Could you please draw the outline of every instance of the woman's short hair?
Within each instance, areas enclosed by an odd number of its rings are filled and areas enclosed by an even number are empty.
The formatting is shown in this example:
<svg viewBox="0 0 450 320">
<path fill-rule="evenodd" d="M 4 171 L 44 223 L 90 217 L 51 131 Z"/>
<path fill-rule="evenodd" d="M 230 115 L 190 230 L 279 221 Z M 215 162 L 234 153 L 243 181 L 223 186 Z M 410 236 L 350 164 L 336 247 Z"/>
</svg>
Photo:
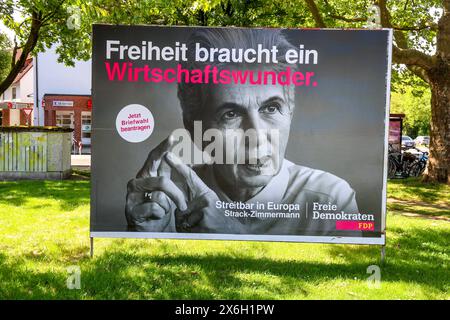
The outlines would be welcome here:
<svg viewBox="0 0 450 320">
<path fill-rule="evenodd" d="M 256 68 L 267 69 L 275 71 L 283 71 L 287 67 L 296 68 L 292 64 L 288 64 L 285 58 L 285 54 L 287 50 L 296 48 L 285 38 L 282 30 L 276 29 L 253 29 L 235 28 L 231 29 L 219 28 L 210 28 L 206 29 L 200 28 L 192 33 L 187 42 L 187 61 L 182 63 L 182 67 L 189 70 L 202 69 L 208 64 L 212 66 L 216 66 L 219 70 L 224 67 L 228 68 L 232 67 L 237 68 Z M 210 48 L 226 48 L 247 49 L 251 48 L 255 49 L 260 45 L 265 49 L 270 49 L 274 46 L 278 49 L 277 54 L 277 59 L 278 63 L 248 63 L 244 62 L 240 63 L 221 63 L 217 61 L 211 62 L 199 62 L 195 61 L 195 49 L 196 43 L 209 51 Z M 207 94 L 209 89 L 223 84 L 200 84 L 181 82 L 178 85 L 178 96 L 182 108 L 184 120 L 189 122 L 199 119 L 206 101 Z M 294 100 L 293 88 L 290 86 L 284 86 L 286 95 L 293 108 Z"/>
</svg>

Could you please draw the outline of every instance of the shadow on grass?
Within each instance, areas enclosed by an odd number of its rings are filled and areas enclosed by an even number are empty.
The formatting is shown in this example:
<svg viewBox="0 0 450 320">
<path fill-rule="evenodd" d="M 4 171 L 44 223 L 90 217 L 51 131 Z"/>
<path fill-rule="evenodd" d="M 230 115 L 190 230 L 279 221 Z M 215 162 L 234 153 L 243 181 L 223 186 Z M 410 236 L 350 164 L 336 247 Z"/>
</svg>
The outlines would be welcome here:
<svg viewBox="0 0 450 320">
<path fill-rule="evenodd" d="M 269 299 L 285 296 L 291 292 L 297 296 L 307 298 L 310 293 L 310 287 L 319 283 L 337 279 L 348 280 L 360 279 L 365 280 L 368 276 L 365 270 L 376 260 L 378 249 L 373 247 L 330 246 L 331 254 L 344 254 L 345 263 L 337 263 L 290 261 L 279 261 L 271 259 L 250 257 L 243 255 L 239 257 L 222 254 L 213 254 L 205 256 L 190 255 L 186 253 L 151 256 L 140 254 L 137 247 L 129 253 L 123 252 L 108 252 L 94 259 L 92 269 L 83 274 L 87 293 L 103 299 L 120 298 L 185 299 Z M 448 289 L 448 271 L 445 267 L 445 257 L 433 254 L 430 250 L 425 254 L 417 254 L 416 239 L 405 236 L 398 242 L 407 249 L 400 253 L 394 253 L 395 249 L 388 250 L 388 263 L 382 267 L 382 281 L 399 281 L 415 283 L 432 288 L 444 294 Z M 448 235 L 440 235 L 438 241 L 441 249 L 441 240 Z"/>
<path fill-rule="evenodd" d="M 426 183 L 421 181 L 420 178 L 406 178 L 408 179 L 396 180 L 392 179 L 388 181 L 388 196 L 394 198 L 408 200 L 408 195 L 414 195 L 418 197 L 422 201 L 426 203 L 432 203 L 441 200 L 450 199 L 450 195 L 449 188 L 446 184 L 438 183 Z"/>
<path fill-rule="evenodd" d="M 67 292 L 66 298 L 77 298 L 77 293 L 72 290 L 67 290 L 65 275 L 61 273 L 51 272 L 45 272 L 35 273 L 28 270 L 24 267 L 24 259 L 11 262 L 3 253 L 0 253 L 0 283 L 2 284 L 0 290 L 0 299 L 58 299 L 61 292 Z"/>
<path fill-rule="evenodd" d="M 231 257 L 225 254 L 214 254 L 207 256 L 200 256 L 185 254 L 179 254 L 175 256 L 166 256 L 144 257 L 117 252 L 106 254 L 98 258 L 92 271 L 92 276 L 99 280 L 96 276 L 100 271 L 109 268 L 110 272 L 115 272 L 115 278 L 108 282 L 108 286 L 114 291 L 125 284 L 130 292 L 149 291 L 151 298 L 158 299 L 271 299 L 285 296 L 290 293 L 305 297 L 309 295 L 308 285 L 328 279 L 339 278 L 346 278 L 351 279 L 364 273 L 365 267 L 358 263 L 350 265 L 330 264 L 290 261 L 276 261 L 264 258 L 242 257 Z M 139 276 L 130 277 L 127 269 L 130 259 L 143 265 Z M 111 298 L 106 291 L 99 294 L 103 298 Z M 108 281 L 107 277 L 101 281 Z M 119 295 L 113 298 L 124 297 Z"/>
<path fill-rule="evenodd" d="M 395 203 L 391 203 L 387 202 L 387 208 L 390 212 L 395 211 L 401 214 L 404 213 L 408 214 L 409 213 L 417 215 L 431 216 L 435 216 L 450 217 L 450 207 L 446 208 L 442 207 L 438 208 L 431 208 L 425 205 L 425 206 L 418 205 L 413 202 Z"/>
<path fill-rule="evenodd" d="M 428 285 L 444 293 L 450 291 L 450 274 L 449 270 L 450 254 L 449 242 L 450 236 L 450 231 L 440 230 L 414 228 L 407 230 L 397 227 L 390 227 L 387 234 L 386 262 L 382 267 L 382 281 L 399 281 L 410 282 Z M 329 246 L 329 253 L 334 257 L 338 256 L 344 259 L 347 263 L 351 263 L 355 261 L 367 260 L 375 256 L 380 256 L 380 247 L 366 246 Z"/>
<path fill-rule="evenodd" d="M 187 254 L 169 254 L 150 257 L 136 253 L 108 252 L 95 259 L 94 267 L 91 272 L 92 280 L 105 269 L 116 273 L 115 278 L 109 285 L 115 287 L 125 283 L 138 291 L 146 283 L 151 286 L 152 297 L 158 299 L 205 299 L 212 298 L 235 299 L 269 299 L 284 295 L 288 292 L 294 292 L 307 298 L 309 294 L 309 287 L 319 283 L 334 279 L 351 280 L 358 279 L 365 280 L 369 276 L 366 272 L 368 265 L 379 264 L 380 247 L 370 246 L 329 245 L 330 256 L 342 258 L 345 262 L 322 262 L 280 261 L 264 258 L 247 257 L 244 252 L 238 257 L 225 254 L 213 254 L 205 256 L 199 256 Z M 449 255 L 448 243 L 450 232 L 414 229 L 411 233 L 403 233 L 402 229 L 396 228 L 390 231 L 398 234 L 397 238 L 387 246 L 387 263 L 381 267 L 382 281 L 413 283 L 436 290 L 442 293 L 448 292 L 450 276 L 448 269 Z M 131 277 L 127 270 L 131 262 L 141 266 L 141 277 Z M 241 274 L 257 275 L 246 280 Z M 268 276 L 278 280 L 274 282 L 263 280 Z M 199 275 L 205 278 L 197 285 L 196 280 Z M 253 286 L 255 290 L 250 292 L 248 288 Z M 196 271 L 191 274 L 185 270 Z"/>
<path fill-rule="evenodd" d="M 269 258 L 249 256 L 247 252 L 233 250 L 228 253 L 217 253 L 197 255 L 184 252 L 177 248 L 177 242 L 146 240 L 130 243 L 122 239 L 93 259 L 87 257 L 88 247 L 82 247 L 72 250 L 64 251 L 63 268 L 73 264 L 81 266 L 82 290 L 68 290 L 65 286 L 67 275 L 64 268 L 61 273 L 31 273 L 23 266 L 25 258 L 20 258 L 16 261 L 4 263 L 5 257 L 0 254 L 2 290 L 1 298 L 52 299 L 81 298 L 110 299 L 272 299 L 283 298 L 291 294 L 299 298 L 307 298 L 311 293 L 311 288 L 325 282 L 338 279 L 352 281 L 356 279 L 365 281 L 369 275 L 366 272 L 368 265 L 379 264 L 379 247 L 370 246 L 331 245 L 326 247 L 330 254 L 333 262 L 320 261 L 280 260 Z M 387 263 L 381 267 L 382 282 L 401 282 L 420 285 L 425 295 L 442 294 L 448 293 L 450 276 L 448 270 L 449 255 L 448 242 L 450 232 L 444 231 L 413 229 L 407 232 L 400 228 L 393 228 L 388 231 L 395 236 L 390 241 L 388 235 Z M 39 263 L 46 263 L 40 257 L 26 259 Z M 4 278 L 12 275 L 12 279 Z"/>
<path fill-rule="evenodd" d="M 16 181 L 0 182 L 0 204 L 11 205 L 18 207 L 26 206 L 26 202 L 30 199 L 53 200 L 57 200 L 61 210 L 66 211 L 75 209 L 80 206 L 89 204 L 90 200 L 90 181 L 71 181 L 67 180 L 63 181 L 39 180 L 38 181 L 30 180 L 25 183 L 22 181 Z M 39 203 L 36 207 L 39 208 Z"/>
</svg>

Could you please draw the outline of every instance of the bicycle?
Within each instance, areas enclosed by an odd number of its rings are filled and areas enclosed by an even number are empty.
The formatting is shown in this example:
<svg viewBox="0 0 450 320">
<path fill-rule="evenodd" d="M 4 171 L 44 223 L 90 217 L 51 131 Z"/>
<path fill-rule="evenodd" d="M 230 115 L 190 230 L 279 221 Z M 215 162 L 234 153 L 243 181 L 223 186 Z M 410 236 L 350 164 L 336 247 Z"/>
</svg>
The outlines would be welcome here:
<svg viewBox="0 0 450 320">
<path fill-rule="evenodd" d="M 413 164 L 418 161 L 415 155 L 407 151 L 399 152 L 394 149 L 391 144 L 389 144 L 388 155 L 388 179 L 397 178 L 406 178 L 410 176 L 411 169 Z"/>
<path fill-rule="evenodd" d="M 428 152 L 424 152 L 420 151 L 422 152 L 421 156 L 412 163 L 409 169 L 409 176 L 418 177 L 424 172 L 427 164 L 428 158 Z M 419 151 L 421 150 L 415 149 Z"/>
</svg>

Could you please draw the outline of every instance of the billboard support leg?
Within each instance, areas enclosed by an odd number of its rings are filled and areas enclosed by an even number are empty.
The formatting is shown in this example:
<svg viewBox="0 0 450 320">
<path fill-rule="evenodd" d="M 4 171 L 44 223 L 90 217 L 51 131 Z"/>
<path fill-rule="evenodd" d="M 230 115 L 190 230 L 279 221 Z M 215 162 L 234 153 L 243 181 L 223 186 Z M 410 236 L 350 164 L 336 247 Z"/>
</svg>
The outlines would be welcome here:
<svg viewBox="0 0 450 320">
<path fill-rule="evenodd" d="M 385 249 L 385 245 L 382 245 L 381 248 L 381 264 L 384 264 L 385 262 L 385 258 L 386 254 Z"/>
<path fill-rule="evenodd" d="M 94 238 L 92 237 L 90 237 L 90 258 L 93 258 L 94 252 Z"/>
</svg>

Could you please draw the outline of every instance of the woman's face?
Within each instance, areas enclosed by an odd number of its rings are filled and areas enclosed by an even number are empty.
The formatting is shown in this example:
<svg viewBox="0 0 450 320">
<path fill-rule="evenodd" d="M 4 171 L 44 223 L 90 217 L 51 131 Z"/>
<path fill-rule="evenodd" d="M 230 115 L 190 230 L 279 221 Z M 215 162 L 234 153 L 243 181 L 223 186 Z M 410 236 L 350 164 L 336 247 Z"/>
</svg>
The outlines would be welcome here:
<svg viewBox="0 0 450 320">
<path fill-rule="evenodd" d="M 215 173 L 230 186 L 235 186 L 239 188 L 252 188 L 263 187 L 268 184 L 272 177 L 280 171 L 288 141 L 293 107 L 293 99 L 289 99 L 288 90 L 280 85 L 274 85 L 260 86 L 239 84 L 241 85 L 216 85 L 209 90 L 203 110 L 202 121 L 203 129 L 217 129 L 222 131 L 225 160 L 233 159 L 235 161 L 226 161 L 222 164 L 214 166 Z M 241 132 L 247 139 L 242 143 L 235 147 L 233 139 L 230 139 L 230 133 Z"/>
</svg>

